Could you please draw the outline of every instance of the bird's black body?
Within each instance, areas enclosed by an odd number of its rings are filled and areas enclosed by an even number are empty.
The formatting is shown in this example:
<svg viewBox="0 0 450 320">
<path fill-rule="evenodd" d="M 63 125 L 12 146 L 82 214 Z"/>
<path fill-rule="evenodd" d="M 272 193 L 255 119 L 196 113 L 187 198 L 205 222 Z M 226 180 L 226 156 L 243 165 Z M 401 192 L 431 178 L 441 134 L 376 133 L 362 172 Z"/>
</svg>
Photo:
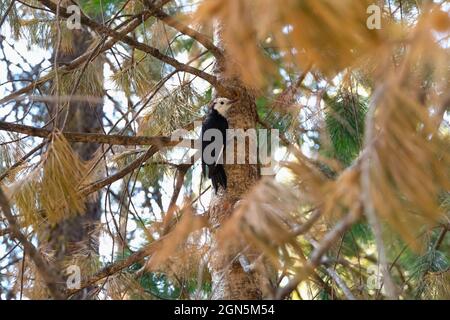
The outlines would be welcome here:
<svg viewBox="0 0 450 320">
<path fill-rule="evenodd" d="M 223 164 L 217 163 L 220 156 L 222 156 L 225 151 L 226 143 L 226 131 L 228 128 L 228 123 L 227 119 L 223 116 L 215 109 L 213 105 L 205 119 L 202 126 L 201 139 L 202 137 L 202 165 L 203 175 L 206 176 L 206 166 L 208 169 L 208 178 L 210 178 L 215 192 L 217 193 L 219 186 L 226 190 L 227 184 L 227 179 L 225 171 Z M 204 152 L 206 147 L 210 144 L 214 142 L 215 137 L 210 141 L 206 141 L 203 139 L 204 133 L 209 129 L 216 129 L 220 131 L 222 135 L 222 139 L 221 144 L 223 146 L 221 151 L 217 152 L 216 153 L 214 149 L 211 153 L 211 156 L 215 159 L 214 163 L 209 163 L 205 162 L 205 156 Z"/>
</svg>

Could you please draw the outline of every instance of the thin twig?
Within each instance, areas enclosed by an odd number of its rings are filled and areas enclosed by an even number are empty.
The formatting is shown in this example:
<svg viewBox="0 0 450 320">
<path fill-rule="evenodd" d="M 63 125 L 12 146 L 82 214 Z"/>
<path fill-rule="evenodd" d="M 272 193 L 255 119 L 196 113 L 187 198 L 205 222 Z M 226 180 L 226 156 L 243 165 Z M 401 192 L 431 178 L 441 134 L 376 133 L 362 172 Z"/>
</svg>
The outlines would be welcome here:
<svg viewBox="0 0 450 320">
<path fill-rule="evenodd" d="M 155 12 L 154 16 L 162 21 L 166 24 L 182 33 L 183 34 L 189 36 L 194 39 L 201 44 L 207 49 L 216 57 L 220 58 L 223 56 L 223 52 L 216 46 L 214 45 L 213 41 L 203 34 L 185 25 L 166 13 L 159 9 L 155 10 L 155 6 L 149 0 L 145 0 L 146 6 L 151 10 Z"/>
<path fill-rule="evenodd" d="M 397 299 L 398 297 L 394 283 L 390 275 L 386 251 L 382 237 L 382 232 L 380 223 L 377 217 L 371 195 L 371 158 L 377 155 L 372 150 L 373 141 L 375 137 L 374 134 L 374 124 L 373 122 L 377 103 L 385 88 L 380 86 L 374 94 L 366 118 L 366 130 L 364 140 L 365 149 L 366 153 L 366 157 L 362 159 L 361 166 L 361 196 L 365 214 L 373 230 L 379 258 L 381 270 L 384 280 L 386 291 L 386 293 L 390 299 Z"/>
<path fill-rule="evenodd" d="M 20 166 L 30 157 L 35 153 L 46 145 L 47 141 L 44 141 L 31 150 L 25 155 L 10 167 L 3 172 L 0 176 L 0 182 L 5 178 L 11 173 L 11 171 Z"/>
<path fill-rule="evenodd" d="M 348 300 L 357 300 L 348 287 L 343 280 L 337 273 L 334 269 L 330 267 L 326 267 L 325 270 L 328 274 L 334 281 L 342 291 Z"/>
<path fill-rule="evenodd" d="M 114 274 L 121 271 L 142 260 L 156 251 L 161 248 L 163 244 L 164 236 L 163 236 L 130 255 L 126 259 L 118 261 L 103 268 L 91 277 L 83 281 L 78 289 L 69 291 L 66 293 L 70 296 L 76 293 L 85 288 L 93 285 L 97 282 Z"/>
<path fill-rule="evenodd" d="M 310 258 L 292 280 L 284 287 L 279 289 L 275 297 L 277 299 L 283 299 L 290 295 L 292 291 L 294 291 L 302 280 L 304 280 L 316 267 L 320 265 L 322 258 L 329 249 L 342 234 L 352 226 L 359 218 L 361 213 L 360 212 L 348 213 L 344 218 L 343 218 L 325 235 L 311 254 Z"/>
<path fill-rule="evenodd" d="M 5 12 L 5 13 L 0 22 L 0 30 L 3 24 L 6 20 L 7 16 L 10 14 L 9 13 L 12 9 L 14 5 L 16 0 L 11 0 L 11 1 L 8 7 Z"/>
</svg>

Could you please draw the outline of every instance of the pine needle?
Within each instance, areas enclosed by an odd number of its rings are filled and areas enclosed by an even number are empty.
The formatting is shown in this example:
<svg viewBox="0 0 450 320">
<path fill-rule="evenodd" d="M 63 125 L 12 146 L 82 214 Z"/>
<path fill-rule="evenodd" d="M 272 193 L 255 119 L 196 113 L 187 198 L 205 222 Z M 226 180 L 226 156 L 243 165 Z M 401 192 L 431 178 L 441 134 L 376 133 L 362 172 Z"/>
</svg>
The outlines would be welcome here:
<svg viewBox="0 0 450 320">
<path fill-rule="evenodd" d="M 85 213 L 85 205 L 84 200 L 79 194 L 77 189 L 83 176 L 85 168 L 78 156 L 74 153 L 69 144 L 62 134 L 57 133 L 52 135 L 52 139 L 43 161 L 42 168 L 43 172 L 40 187 L 41 187 L 40 202 L 48 220 L 51 224 L 55 224 L 64 219 L 73 215 Z"/>
</svg>

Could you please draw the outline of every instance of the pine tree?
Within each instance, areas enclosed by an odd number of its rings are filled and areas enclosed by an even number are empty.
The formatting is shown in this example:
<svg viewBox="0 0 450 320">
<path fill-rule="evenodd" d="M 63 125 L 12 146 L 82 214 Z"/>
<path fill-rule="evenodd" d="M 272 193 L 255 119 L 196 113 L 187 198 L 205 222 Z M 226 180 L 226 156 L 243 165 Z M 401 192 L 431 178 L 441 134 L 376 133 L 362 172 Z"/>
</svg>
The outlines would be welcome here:
<svg viewBox="0 0 450 320">
<path fill-rule="evenodd" d="M 0 2 L 0 70 L 0 184 L 0 239 L 0 299 L 264 299 L 449 299 L 449 204 L 448 37 L 450 22 L 445 2 L 380 0 L 381 29 L 367 28 L 369 0 L 239 1 L 204 0 L 200 2 L 187 0 L 75 1 L 81 13 L 79 27 L 68 27 L 74 13 L 66 9 L 73 1 L 36 0 Z M 227 116 L 231 129 L 277 129 L 281 147 L 268 146 L 278 160 L 274 175 L 268 175 L 260 154 L 257 163 L 250 163 L 250 141 L 246 145 L 245 163 L 224 164 L 229 186 L 216 194 L 201 175 L 199 161 L 183 161 L 192 157 L 207 104 L 217 96 L 238 100 Z M 170 138 L 180 134 L 189 141 L 181 147 Z M 77 272 L 81 271 L 79 286 L 70 286 Z M 257 136 L 258 148 L 263 149 L 263 136 Z"/>
</svg>

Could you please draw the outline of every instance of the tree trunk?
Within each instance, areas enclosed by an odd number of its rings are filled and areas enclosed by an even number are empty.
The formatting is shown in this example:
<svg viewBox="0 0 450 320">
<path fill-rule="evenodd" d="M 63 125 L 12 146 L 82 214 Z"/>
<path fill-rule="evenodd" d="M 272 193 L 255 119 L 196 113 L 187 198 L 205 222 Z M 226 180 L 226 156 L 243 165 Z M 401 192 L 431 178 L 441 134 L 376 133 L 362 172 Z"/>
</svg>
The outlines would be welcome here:
<svg viewBox="0 0 450 320">
<path fill-rule="evenodd" d="M 258 165 L 249 163 L 248 147 L 246 149 L 245 164 L 236 164 L 224 165 L 227 176 L 227 191 L 220 189 L 217 195 L 213 195 L 209 207 L 209 222 L 213 229 L 212 233 L 213 243 L 208 267 L 212 278 L 212 299 L 237 299 L 241 300 L 248 299 L 261 299 L 268 295 L 265 291 L 266 277 L 259 270 L 245 271 L 240 262 L 239 253 L 246 245 L 235 248 L 231 251 L 222 249 L 214 239 L 216 233 L 233 212 L 237 202 L 256 184 L 260 177 Z M 230 129 L 251 129 L 256 127 L 257 114 L 254 94 L 238 78 L 226 76 L 225 61 L 217 61 L 216 68 L 216 74 L 221 83 L 228 88 L 239 101 L 228 111 L 227 118 Z M 245 258 L 251 263 L 260 255 L 256 249 L 250 249 L 245 251 Z M 235 158 L 237 153 L 235 143 Z"/>
<path fill-rule="evenodd" d="M 65 268 L 67 268 L 67 262 L 72 260 L 74 254 L 80 254 L 92 255 L 86 259 L 95 259 L 99 252 L 99 236 L 96 230 L 96 226 L 100 221 L 101 214 L 100 197 L 93 199 L 88 199 L 86 203 L 86 212 L 81 215 L 62 221 L 55 226 L 51 228 L 48 240 L 47 249 L 51 251 L 54 258 L 54 262 L 61 275 L 65 276 Z M 103 117 L 103 108 L 102 104 L 95 104 L 83 101 L 73 101 L 68 108 L 64 109 L 69 111 L 64 131 L 88 133 L 101 133 L 101 128 L 100 122 Z M 90 34 L 84 30 L 72 30 L 73 34 L 73 51 L 70 53 L 62 52 L 57 56 L 58 64 L 69 62 L 86 52 L 92 40 Z M 73 143 L 72 147 L 75 152 L 82 160 L 86 161 L 92 159 L 99 146 L 98 144 L 90 143 Z M 93 288 L 86 288 L 73 296 L 72 299 L 91 299 L 89 292 Z M 67 289 L 65 284 L 61 284 L 61 292 Z M 64 118 L 66 112 L 64 110 L 58 118 Z M 102 63 L 97 60 L 90 63 Z M 82 267 L 80 272 L 84 273 Z"/>
</svg>

